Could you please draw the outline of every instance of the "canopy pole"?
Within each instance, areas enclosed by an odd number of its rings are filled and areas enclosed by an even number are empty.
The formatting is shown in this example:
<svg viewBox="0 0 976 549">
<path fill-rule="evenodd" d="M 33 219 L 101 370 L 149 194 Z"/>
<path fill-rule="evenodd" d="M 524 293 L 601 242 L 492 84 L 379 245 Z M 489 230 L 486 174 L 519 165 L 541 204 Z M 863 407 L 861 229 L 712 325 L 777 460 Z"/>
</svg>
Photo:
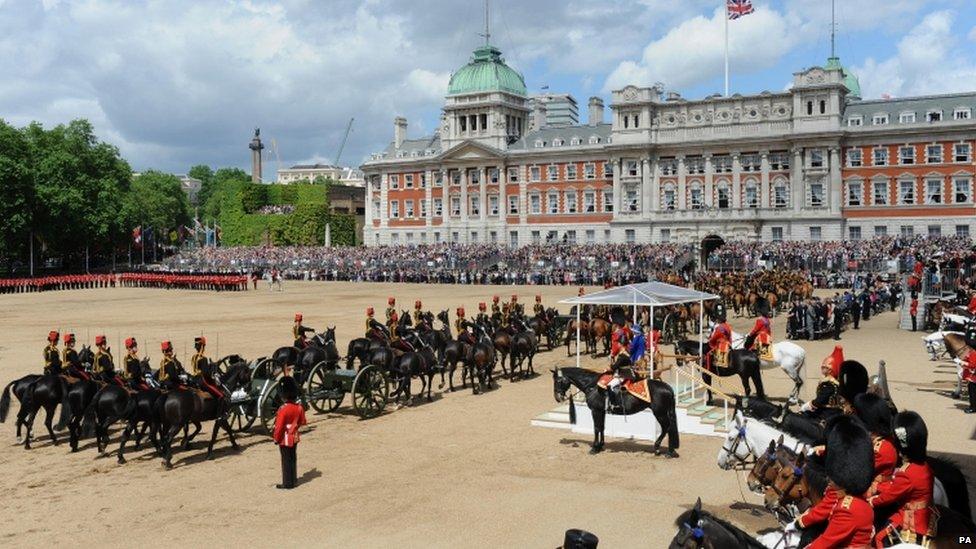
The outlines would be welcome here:
<svg viewBox="0 0 976 549">
<path fill-rule="evenodd" d="M 581 321 L 580 312 L 583 305 L 581 304 L 577 304 L 576 319 L 576 341 L 577 345 L 576 348 L 576 367 L 580 369 L 580 343 Z M 570 404 L 572 405 L 572 401 Z"/>
<path fill-rule="evenodd" d="M 703 300 L 699 300 L 699 354 L 701 362 L 699 365 L 703 366 L 704 362 L 703 349 L 703 328 L 704 330 L 703 321 Z"/>
<path fill-rule="evenodd" d="M 651 345 L 650 347 L 651 351 L 651 362 L 653 365 L 654 355 L 656 351 L 656 344 L 653 337 L 655 317 L 654 315 L 655 311 L 653 305 L 651 305 L 649 311 L 649 325 L 647 329 L 647 335 L 650 335 Z"/>
</svg>

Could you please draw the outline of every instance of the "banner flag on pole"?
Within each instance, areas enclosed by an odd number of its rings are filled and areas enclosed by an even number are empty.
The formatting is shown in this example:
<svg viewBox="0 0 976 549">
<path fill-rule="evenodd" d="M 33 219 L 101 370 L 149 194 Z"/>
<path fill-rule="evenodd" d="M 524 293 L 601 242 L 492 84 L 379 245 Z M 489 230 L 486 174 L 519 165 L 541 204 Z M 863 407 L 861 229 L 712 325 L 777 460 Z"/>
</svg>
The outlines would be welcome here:
<svg viewBox="0 0 976 549">
<path fill-rule="evenodd" d="M 746 15 L 754 13 L 754 9 L 751 0 L 727 0 L 728 4 L 727 5 L 728 18 L 731 20 L 735 20 Z"/>
</svg>

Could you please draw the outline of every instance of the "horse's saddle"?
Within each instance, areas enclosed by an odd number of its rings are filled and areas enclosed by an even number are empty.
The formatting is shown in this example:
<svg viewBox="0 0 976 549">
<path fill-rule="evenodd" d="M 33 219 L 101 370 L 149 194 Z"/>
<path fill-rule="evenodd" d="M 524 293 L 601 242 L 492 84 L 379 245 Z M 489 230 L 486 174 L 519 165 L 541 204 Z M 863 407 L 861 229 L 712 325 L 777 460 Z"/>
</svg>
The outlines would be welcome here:
<svg viewBox="0 0 976 549">
<path fill-rule="evenodd" d="M 723 350 L 720 348 L 712 351 L 711 365 L 714 367 L 727 367 L 729 354 L 728 350 Z"/>
<path fill-rule="evenodd" d="M 651 398 L 648 383 L 646 378 L 633 380 L 624 378 L 621 389 L 640 399 L 650 404 Z M 600 388 L 606 390 L 613 377 L 613 373 L 605 373 L 598 379 L 597 384 Z"/>
</svg>

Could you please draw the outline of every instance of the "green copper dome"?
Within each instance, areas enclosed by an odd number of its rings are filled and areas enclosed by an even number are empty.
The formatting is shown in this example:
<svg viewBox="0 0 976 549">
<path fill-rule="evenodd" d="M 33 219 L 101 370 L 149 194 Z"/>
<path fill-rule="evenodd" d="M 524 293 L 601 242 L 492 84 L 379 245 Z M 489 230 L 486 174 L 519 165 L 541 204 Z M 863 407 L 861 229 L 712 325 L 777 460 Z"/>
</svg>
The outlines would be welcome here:
<svg viewBox="0 0 976 549">
<path fill-rule="evenodd" d="M 521 96 L 527 96 L 527 91 L 523 76 L 506 64 L 502 58 L 500 50 L 490 45 L 485 45 L 475 50 L 471 61 L 452 75 L 449 84 L 448 95 L 452 95 L 481 92 L 501 91 Z"/>
<path fill-rule="evenodd" d="M 835 57 L 829 57 L 825 69 L 841 69 L 844 76 L 844 83 L 848 90 L 850 97 L 861 99 L 861 91 L 857 77 L 847 69 L 841 65 L 839 58 Z"/>
</svg>

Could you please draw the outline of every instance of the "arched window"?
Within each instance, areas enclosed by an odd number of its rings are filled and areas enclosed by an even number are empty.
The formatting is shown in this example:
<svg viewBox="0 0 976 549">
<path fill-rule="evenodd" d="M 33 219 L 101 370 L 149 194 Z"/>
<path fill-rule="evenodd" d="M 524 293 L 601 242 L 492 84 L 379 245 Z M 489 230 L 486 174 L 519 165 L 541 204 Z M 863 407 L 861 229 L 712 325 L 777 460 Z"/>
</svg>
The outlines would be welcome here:
<svg viewBox="0 0 976 549">
<path fill-rule="evenodd" d="M 813 101 L 808 101 L 807 104 L 807 113 L 808 115 L 812 115 L 813 113 Z"/>
<path fill-rule="evenodd" d="M 820 114 L 825 114 L 826 112 L 826 101 L 824 100 L 820 100 L 819 104 Z"/>
<path fill-rule="evenodd" d="M 746 181 L 744 195 L 744 206 L 747 208 L 758 208 L 759 206 L 758 185 L 756 181 L 752 179 Z"/>
</svg>

